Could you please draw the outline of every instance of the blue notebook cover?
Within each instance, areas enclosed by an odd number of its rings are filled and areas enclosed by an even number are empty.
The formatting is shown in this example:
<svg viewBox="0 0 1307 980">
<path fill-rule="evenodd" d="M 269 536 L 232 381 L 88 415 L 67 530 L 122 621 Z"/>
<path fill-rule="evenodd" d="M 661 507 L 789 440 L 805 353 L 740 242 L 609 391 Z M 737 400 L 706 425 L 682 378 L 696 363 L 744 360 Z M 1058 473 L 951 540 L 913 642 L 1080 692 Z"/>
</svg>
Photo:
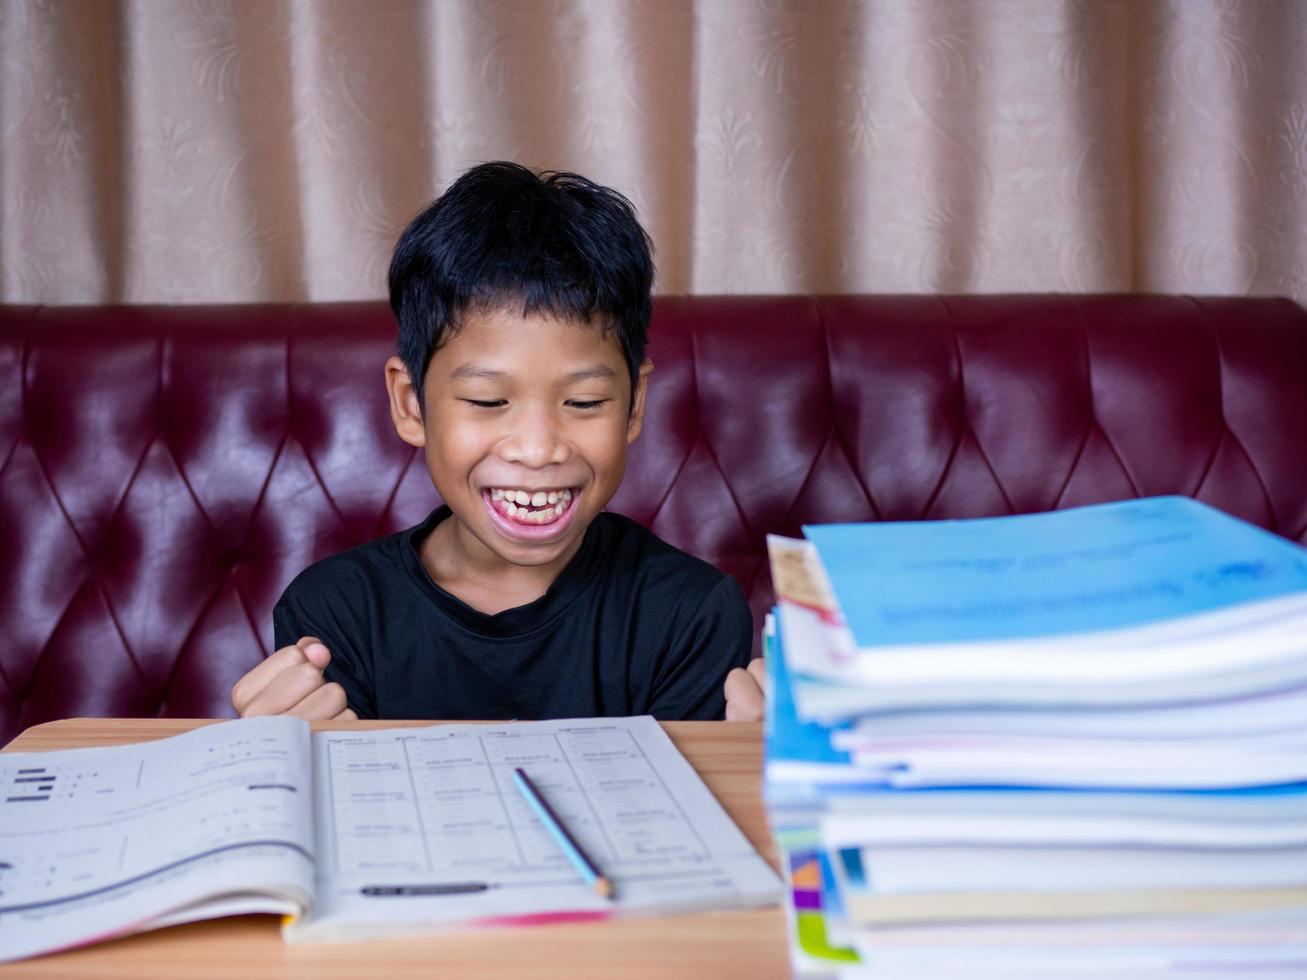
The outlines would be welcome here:
<svg viewBox="0 0 1307 980">
<path fill-rule="evenodd" d="M 778 634 L 764 634 L 764 648 L 767 682 L 765 751 L 768 760 L 852 766 L 850 753 L 834 748 L 831 743 L 832 732 L 849 729 L 848 723 L 832 727 L 815 722 L 802 722 L 798 717 L 793 695 L 791 675 L 782 654 L 781 641 Z M 775 606 L 772 615 L 778 620 L 785 612 Z"/>
<path fill-rule="evenodd" d="M 847 622 L 860 647 L 1019 639 L 1131 627 L 1307 591 L 1307 549 L 1187 497 L 1169 496 L 1095 505 L 1048 513 L 965 520 L 809 525 L 803 531 L 816 547 Z"/>
</svg>

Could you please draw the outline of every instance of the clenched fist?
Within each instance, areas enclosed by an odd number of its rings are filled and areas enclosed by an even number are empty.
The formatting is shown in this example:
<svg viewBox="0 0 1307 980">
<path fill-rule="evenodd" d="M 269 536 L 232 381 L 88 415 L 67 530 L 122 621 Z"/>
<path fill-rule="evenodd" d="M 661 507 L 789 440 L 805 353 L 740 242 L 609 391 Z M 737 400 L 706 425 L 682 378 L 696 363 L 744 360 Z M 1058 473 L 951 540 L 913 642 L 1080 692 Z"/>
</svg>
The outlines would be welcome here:
<svg viewBox="0 0 1307 980">
<path fill-rule="evenodd" d="M 736 668 L 728 673 L 724 686 L 726 705 L 725 717 L 727 721 L 761 721 L 764 715 L 766 679 L 764 659 L 755 657 L 748 665 L 748 669 Z"/>
<path fill-rule="evenodd" d="M 302 637 L 295 645 L 281 648 L 243 676 L 234 686 L 231 693 L 231 702 L 241 717 L 286 714 L 308 720 L 358 720 L 355 712 L 347 707 L 345 691 L 338 683 L 326 683 L 323 672 L 332 658 L 326 646 L 316 637 Z"/>
</svg>

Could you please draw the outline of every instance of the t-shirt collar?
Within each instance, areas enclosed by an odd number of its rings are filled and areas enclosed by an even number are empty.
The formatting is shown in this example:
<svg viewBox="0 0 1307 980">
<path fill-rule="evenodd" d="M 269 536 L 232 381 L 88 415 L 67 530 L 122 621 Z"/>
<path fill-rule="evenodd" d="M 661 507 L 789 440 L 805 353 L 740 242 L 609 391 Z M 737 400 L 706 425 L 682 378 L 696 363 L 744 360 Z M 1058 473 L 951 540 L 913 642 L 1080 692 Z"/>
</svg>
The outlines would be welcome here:
<svg viewBox="0 0 1307 980">
<path fill-rule="evenodd" d="M 600 513 L 586 530 L 580 549 L 543 596 L 525 605 L 510 608 L 496 614 L 487 614 L 475 609 L 435 583 L 420 560 L 420 547 L 440 522 L 452 515 L 448 505 L 440 505 L 420 524 L 403 533 L 401 550 L 405 566 L 419 588 L 438 611 L 471 632 L 490 638 L 519 637 L 546 627 L 583 593 L 600 568 L 614 534 L 606 514 Z"/>
</svg>

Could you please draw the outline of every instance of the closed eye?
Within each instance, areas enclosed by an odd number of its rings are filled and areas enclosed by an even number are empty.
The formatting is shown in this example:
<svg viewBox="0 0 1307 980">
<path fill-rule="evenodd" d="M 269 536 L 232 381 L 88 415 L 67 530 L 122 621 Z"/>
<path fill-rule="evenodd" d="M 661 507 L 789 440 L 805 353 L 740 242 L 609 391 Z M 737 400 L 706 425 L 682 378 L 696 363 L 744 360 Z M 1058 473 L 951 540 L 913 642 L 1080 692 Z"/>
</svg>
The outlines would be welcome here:
<svg viewBox="0 0 1307 980">
<path fill-rule="evenodd" d="M 503 399 L 493 400 L 460 399 L 473 407 L 490 409 L 504 406 L 507 402 Z"/>
<path fill-rule="evenodd" d="M 610 399 L 586 400 L 577 400 L 573 399 L 566 402 L 569 407 L 585 410 L 595 410 L 607 403 Z"/>
</svg>

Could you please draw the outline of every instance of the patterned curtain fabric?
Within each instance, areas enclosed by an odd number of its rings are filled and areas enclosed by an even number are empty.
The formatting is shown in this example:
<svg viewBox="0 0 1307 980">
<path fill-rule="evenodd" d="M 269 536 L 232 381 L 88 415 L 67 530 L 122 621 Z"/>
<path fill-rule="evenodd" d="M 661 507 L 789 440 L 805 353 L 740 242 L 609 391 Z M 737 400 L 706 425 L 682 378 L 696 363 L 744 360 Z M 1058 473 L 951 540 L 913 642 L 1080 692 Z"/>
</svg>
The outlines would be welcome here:
<svg viewBox="0 0 1307 980">
<path fill-rule="evenodd" d="M 656 243 L 661 293 L 1128 291 L 1283 294 L 1307 301 L 1307 3 L 1297 0 L 234 0 L 0 0 L 0 301 L 38 303 L 316 301 L 383 296 L 387 255 L 402 224 L 467 165 L 494 158 L 583 172 L 633 198 Z"/>
</svg>

